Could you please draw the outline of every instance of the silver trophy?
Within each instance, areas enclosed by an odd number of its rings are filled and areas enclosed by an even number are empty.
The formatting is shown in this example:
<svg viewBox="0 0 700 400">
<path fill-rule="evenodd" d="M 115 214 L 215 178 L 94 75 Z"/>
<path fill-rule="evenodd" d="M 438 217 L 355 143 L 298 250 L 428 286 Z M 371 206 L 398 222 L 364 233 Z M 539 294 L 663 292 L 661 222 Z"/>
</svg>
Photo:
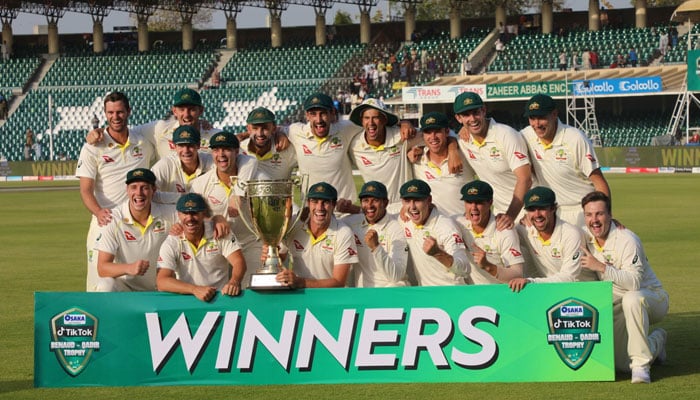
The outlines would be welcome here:
<svg viewBox="0 0 700 400">
<path fill-rule="evenodd" d="M 245 198 L 235 197 L 235 202 L 239 212 L 239 217 L 243 222 L 262 242 L 268 246 L 267 257 L 263 265 L 257 269 L 255 274 L 251 275 L 250 289 L 257 290 L 283 290 L 291 288 L 276 281 L 276 275 L 283 265 L 279 255 L 278 246 L 298 220 L 301 213 L 292 221 L 294 187 L 300 187 L 301 204 L 304 204 L 305 196 L 305 186 L 308 181 L 306 175 L 302 177 L 288 180 L 252 180 L 236 183 L 245 191 Z"/>
</svg>

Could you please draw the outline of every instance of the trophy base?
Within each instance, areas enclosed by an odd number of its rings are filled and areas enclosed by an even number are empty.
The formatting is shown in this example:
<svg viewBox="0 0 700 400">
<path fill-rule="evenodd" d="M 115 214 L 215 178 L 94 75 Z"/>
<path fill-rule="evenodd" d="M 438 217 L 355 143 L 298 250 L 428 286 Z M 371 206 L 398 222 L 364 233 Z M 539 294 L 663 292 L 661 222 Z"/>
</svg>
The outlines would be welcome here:
<svg viewBox="0 0 700 400">
<path fill-rule="evenodd" d="M 276 281 L 276 274 L 251 274 L 251 281 L 249 287 L 250 290 L 261 291 L 285 291 L 292 290 L 295 288 L 288 286 L 283 285 L 280 282 Z"/>
</svg>

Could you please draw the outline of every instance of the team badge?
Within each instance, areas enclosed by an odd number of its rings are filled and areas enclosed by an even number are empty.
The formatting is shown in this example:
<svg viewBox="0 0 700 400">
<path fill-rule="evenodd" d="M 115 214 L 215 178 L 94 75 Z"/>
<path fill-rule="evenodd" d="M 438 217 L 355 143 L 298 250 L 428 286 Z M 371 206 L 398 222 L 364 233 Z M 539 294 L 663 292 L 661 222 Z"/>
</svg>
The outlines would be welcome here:
<svg viewBox="0 0 700 400">
<path fill-rule="evenodd" d="M 72 376 L 76 376 L 82 372 L 86 367 L 94 351 L 100 350 L 100 344 L 97 340 L 97 336 L 98 320 L 93 315 L 78 308 L 72 308 L 54 316 L 50 321 L 51 335 L 51 339 L 50 348 L 55 354 L 59 363 L 67 373 Z"/>
<path fill-rule="evenodd" d="M 596 308 L 578 299 L 570 298 L 552 306 L 547 312 L 547 318 L 549 329 L 547 337 L 547 343 L 552 345 L 563 362 L 572 369 L 576 370 L 583 366 L 591 354 L 595 344 L 600 342 L 600 333 L 598 332 L 599 314 Z"/>
</svg>

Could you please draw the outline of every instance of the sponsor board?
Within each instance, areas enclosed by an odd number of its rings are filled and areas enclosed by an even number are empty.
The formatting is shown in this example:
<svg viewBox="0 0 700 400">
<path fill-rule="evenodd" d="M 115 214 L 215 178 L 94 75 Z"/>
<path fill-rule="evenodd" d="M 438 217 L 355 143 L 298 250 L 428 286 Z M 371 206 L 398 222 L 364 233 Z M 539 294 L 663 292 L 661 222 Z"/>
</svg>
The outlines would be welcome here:
<svg viewBox="0 0 700 400">
<path fill-rule="evenodd" d="M 243 385 L 398 382 L 497 382 L 614 380 L 612 328 L 612 287 L 610 282 L 581 282 L 577 283 L 532 284 L 515 294 L 505 285 L 439 287 L 310 289 L 279 293 L 245 291 L 236 298 L 218 295 L 210 302 L 201 302 L 192 296 L 157 293 L 35 293 L 35 387 L 165 385 Z"/>
<path fill-rule="evenodd" d="M 663 87 L 660 75 L 650 77 L 639 77 L 621 78 L 605 79 L 577 80 L 573 81 L 573 94 L 579 96 L 584 95 L 592 95 L 596 96 L 626 94 L 646 93 L 661 92 Z"/>
<path fill-rule="evenodd" d="M 458 95 L 464 92 L 473 92 L 479 94 L 486 101 L 486 85 L 456 85 L 454 86 L 414 86 L 402 88 L 402 100 L 406 103 L 416 104 L 423 103 L 442 103 L 453 102 Z"/>
</svg>

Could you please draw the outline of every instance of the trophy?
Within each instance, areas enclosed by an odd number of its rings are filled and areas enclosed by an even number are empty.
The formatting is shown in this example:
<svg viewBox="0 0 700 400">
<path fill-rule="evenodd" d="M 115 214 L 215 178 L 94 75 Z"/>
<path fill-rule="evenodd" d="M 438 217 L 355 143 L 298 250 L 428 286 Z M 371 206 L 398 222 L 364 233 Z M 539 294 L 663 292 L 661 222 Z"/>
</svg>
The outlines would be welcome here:
<svg viewBox="0 0 700 400">
<path fill-rule="evenodd" d="M 298 220 L 302 212 L 292 221 L 294 186 L 300 187 L 302 203 L 303 205 L 306 196 L 304 185 L 307 180 L 305 175 L 300 178 L 285 180 L 252 180 L 236 183 L 245 191 L 245 198 L 235 197 L 235 202 L 239 212 L 239 217 L 248 228 L 261 240 L 268 246 L 267 257 L 263 265 L 252 274 L 249 288 L 255 290 L 284 290 L 292 288 L 276 281 L 276 275 L 281 269 L 282 263 L 279 256 L 278 245 L 286 236 Z"/>
</svg>

